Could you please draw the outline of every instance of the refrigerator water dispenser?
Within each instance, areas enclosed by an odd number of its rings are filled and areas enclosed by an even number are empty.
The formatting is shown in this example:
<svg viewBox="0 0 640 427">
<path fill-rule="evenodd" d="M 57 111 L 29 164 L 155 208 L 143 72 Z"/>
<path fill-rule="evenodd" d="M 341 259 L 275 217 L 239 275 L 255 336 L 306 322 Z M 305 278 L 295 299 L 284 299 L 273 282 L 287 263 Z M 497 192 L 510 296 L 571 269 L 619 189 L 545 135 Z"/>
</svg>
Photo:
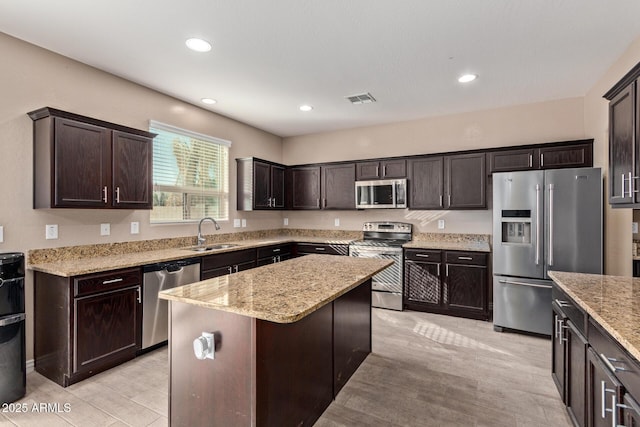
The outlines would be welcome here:
<svg viewBox="0 0 640 427">
<path fill-rule="evenodd" d="M 502 210 L 502 243 L 531 244 L 531 210 Z"/>
</svg>

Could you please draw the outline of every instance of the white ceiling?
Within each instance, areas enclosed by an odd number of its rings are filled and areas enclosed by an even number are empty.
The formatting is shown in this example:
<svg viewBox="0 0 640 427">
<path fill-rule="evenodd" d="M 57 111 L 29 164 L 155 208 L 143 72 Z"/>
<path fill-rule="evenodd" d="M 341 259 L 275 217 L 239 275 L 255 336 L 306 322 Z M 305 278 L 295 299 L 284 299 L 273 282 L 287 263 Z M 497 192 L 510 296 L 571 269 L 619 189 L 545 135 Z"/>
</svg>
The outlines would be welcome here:
<svg viewBox="0 0 640 427">
<path fill-rule="evenodd" d="M 0 31 L 218 113 L 285 137 L 296 135 L 578 96 L 582 96 L 640 34 L 640 0 L 261 0 L 0 0 Z M 214 44 L 211 52 L 202 54 L 186 50 L 184 40 L 199 36 Z M 343 97 L 369 91 L 379 101 L 374 104 L 352 105 Z M 456 82 L 459 75 L 468 72 L 479 74 L 478 80 L 464 86 Z M 298 110 L 299 104 L 312 104 L 315 110 L 305 113 Z M 199 102 L 205 96 L 219 101 L 211 107 Z"/>
</svg>

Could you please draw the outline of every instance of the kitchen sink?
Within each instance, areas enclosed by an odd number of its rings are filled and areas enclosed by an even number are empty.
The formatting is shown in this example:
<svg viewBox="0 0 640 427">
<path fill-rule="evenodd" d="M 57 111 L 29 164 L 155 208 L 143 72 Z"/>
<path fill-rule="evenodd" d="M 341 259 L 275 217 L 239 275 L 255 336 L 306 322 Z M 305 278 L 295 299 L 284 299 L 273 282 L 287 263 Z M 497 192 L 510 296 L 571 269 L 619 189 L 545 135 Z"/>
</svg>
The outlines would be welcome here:
<svg viewBox="0 0 640 427">
<path fill-rule="evenodd" d="M 192 251 L 200 252 L 204 252 L 214 250 L 224 249 L 238 246 L 238 244 L 214 244 L 216 245 L 212 245 L 196 247 L 191 248 Z"/>
</svg>

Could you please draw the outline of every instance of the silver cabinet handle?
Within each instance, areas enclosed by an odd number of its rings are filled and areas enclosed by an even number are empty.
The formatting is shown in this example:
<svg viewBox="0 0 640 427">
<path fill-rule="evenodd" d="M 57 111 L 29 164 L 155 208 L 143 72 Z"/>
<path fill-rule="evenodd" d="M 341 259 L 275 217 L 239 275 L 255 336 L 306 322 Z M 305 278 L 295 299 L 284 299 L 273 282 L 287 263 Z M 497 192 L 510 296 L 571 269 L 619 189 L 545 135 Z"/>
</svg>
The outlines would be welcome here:
<svg viewBox="0 0 640 427">
<path fill-rule="evenodd" d="M 115 278 L 117 279 L 106 280 L 101 283 L 104 285 L 111 284 L 121 282 L 123 281 L 123 278 Z"/>
<path fill-rule="evenodd" d="M 437 276 L 440 276 L 440 265 L 442 264 L 438 263 L 437 266 Z"/>
<path fill-rule="evenodd" d="M 564 331 L 567 329 L 569 329 L 569 327 L 565 325 L 563 320 L 561 320 L 560 323 L 560 332 L 559 330 L 560 340 L 562 342 L 568 342 L 568 338 L 565 336 Z"/>
<path fill-rule="evenodd" d="M 228 268 L 229 274 L 232 274 L 233 272 L 232 266 L 229 266 Z"/>
<path fill-rule="evenodd" d="M 120 188 L 118 187 L 116 187 L 116 203 L 120 204 Z"/>
<path fill-rule="evenodd" d="M 238 265 L 234 265 L 234 270 L 236 274 L 239 270 L 239 269 Z"/>
<path fill-rule="evenodd" d="M 557 314 L 554 314 L 554 336 L 556 339 L 559 338 L 559 327 L 558 329 L 559 318 Z"/>
<path fill-rule="evenodd" d="M 471 257 L 463 256 L 459 256 L 458 259 L 461 260 L 473 260 L 473 258 Z"/>
<path fill-rule="evenodd" d="M 418 254 L 415 254 L 416 257 L 429 258 L 430 256 L 431 255 L 416 253 Z"/>
<path fill-rule="evenodd" d="M 446 264 L 445 267 L 445 276 L 448 277 L 449 275 L 449 264 Z"/>
<path fill-rule="evenodd" d="M 104 186 L 103 189 L 103 199 L 104 203 L 108 203 L 108 191 L 107 186 Z"/>
<path fill-rule="evenodd" d="M 448 206 L 451 207 L 451 194 L 449 194 L 448 197 Z"/>
<path fill-rule="evenodd" d="M 281 262 L 281 257 L 279 254 L 277 257 L 277 261 L 280 262 Z"/>
<path fill-rule="evenodd" d="M 320 200 L 318 197 L 317 202 L 317 208 L 320 208 Z"/>
<path fill-rule="evenodd" d="M 267 200 L 267 206 L 270 207 L 271 207 L 271 200 L 270 196 Z"/>
<path fill-rule="evenodd" d="M 529 154 L 529 168 L 532 168 L 532 154 Z"/>
<path fill-rule="evenodd" d="M 635 192 L 633 183 L 632 172 L 629 172 L 629 193 L 629 197 L 633 198 L 633 193 Z"/>
<path fill-rule="evenodd" d="M 549 266 L 553 266 L 554 261 L 553 248 L 553 239 L 554 229 L 553 231 L 554 223 L 554 184 L 549 184 L 549 234 L 548 238 L 549 242 L 549 258 L 548 262 Z"/>
<path fill-rule="evenodd" d="M 379 166 L 376 166 L 376 176 L 379 176 Z"/>
<path fill-rule="evenodd" d="M 621 174 L 621 197 L 624 198 L 625 196 L 625 173 Z"/>
<path fill-rule="evenodd" d="M 439 199 L 439 206 L 442 207 L 443 207 L 443 196 L 444 195 L 440 194 Z"/>
<path fill-rule="evenodd" d="M 274 252 L 279 252 L 282 250 L 279 248 L 275 248 L 271 251 Z"/>
<path fill-rule="evenodd" d="M 556 304 L 560 307 L 568 307 L 572 305 L 569 302 L 561 300 L 555 299 Z M 549 287 L 551 287 L 550 285 Z"/>
<path fill-rule="evenodd" d="M 543 167 L 544 165 L 544 155 L 542 152 L 541 157 L 541 165 L 539 166 Z"/>
<path fill-rule="evenodd" d="M 327 249 L 323 247 L 316 247 L 315 250 L 318 251 L 324 251 Z"/>
<path fill-rule="evenodd" d="M 614 358 L 611 358 L 607 357 L 602 353 L 601 352 L 600 357 L 604 364 L 613 372 L 627 371 L 627 369 L 621 367 L 617 367 L 612 364 L 612 362 L 623 363 L 623 362 Z"/>
<path fill-rule="evenodd" d="M 538 183 L 536 186 L 536 249 L 535 264 L 539 266 L 540 258 L 540 245 L 541 233 L 540 226 L 541 228 L 540 213 L 540 186 Z"/>
<path fill-rule="evenodd" d="M 274 196 L 272 199 L 272 207 L 276 207 L 277 203 L 277 200 Z"/>
<path fill-rule="evenodd" d="M 610 389 L 606 388 L 606 384 L 604 380 L 601 383 L 601 416 L 604 420 L 606 417 L 606 412 L 612 412 L 612 416 L 614 423 L 616 418 L 615 414 L 616 410 L 616 396 L 615 389 Z M 612 404 L 613 402 L 612 408 L 606 408 L 606 393 L 613 393 L 612 398 Z M 615 424 L 611 424 L 615 427 Z"/>
<path fill-rule="evenodd" d="M 139 285 L 136 290 L 137 292 L 137 301 L 140 305 L 142 303 L 141 288 Z"/>
<path fill-rule="evenodd" d="M 385 164 L 383 167 L 383 177 L 386 177 L 386 170 L 387 168 Z"/>
</svg>

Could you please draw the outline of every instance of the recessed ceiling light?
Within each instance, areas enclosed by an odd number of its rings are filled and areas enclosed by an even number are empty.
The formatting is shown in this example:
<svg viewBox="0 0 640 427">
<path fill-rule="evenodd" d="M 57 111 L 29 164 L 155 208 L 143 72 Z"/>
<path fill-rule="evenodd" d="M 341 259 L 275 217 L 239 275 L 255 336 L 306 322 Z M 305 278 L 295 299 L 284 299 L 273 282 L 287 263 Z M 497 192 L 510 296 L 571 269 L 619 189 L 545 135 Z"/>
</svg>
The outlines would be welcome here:
<svg viewBox="0 0 640 427">
<path fill-rule="evenodd" d="M 194 51 L 201 52 L 206 52 L 210 51 L 212 47 L 210 43 L 202 39 L 196 38 L 191 38 L 185 41 L 185 43 L 188 48 Z"/>
<path fill-rule="evenodd" d="M 458 81 L 461 83 L 467 83 L 472 81 L 475 80 L 478 76 L 474 74 L 464 74 L 458 78 Z"/>
<path fill-rule="evenodd" d="M 202 102 L 206 104 L 213 105 L 211 104 L 215 104 L 218 102 L 214 99 L 208 98 L 202 98 L 201 101 Z"/>
<path fill-rule="evenodd" d="M 312 110 L 314 108 L 310 105 L 301 105 L 299 108 L 300 111 L 307 112 Z"/>
</svg>

